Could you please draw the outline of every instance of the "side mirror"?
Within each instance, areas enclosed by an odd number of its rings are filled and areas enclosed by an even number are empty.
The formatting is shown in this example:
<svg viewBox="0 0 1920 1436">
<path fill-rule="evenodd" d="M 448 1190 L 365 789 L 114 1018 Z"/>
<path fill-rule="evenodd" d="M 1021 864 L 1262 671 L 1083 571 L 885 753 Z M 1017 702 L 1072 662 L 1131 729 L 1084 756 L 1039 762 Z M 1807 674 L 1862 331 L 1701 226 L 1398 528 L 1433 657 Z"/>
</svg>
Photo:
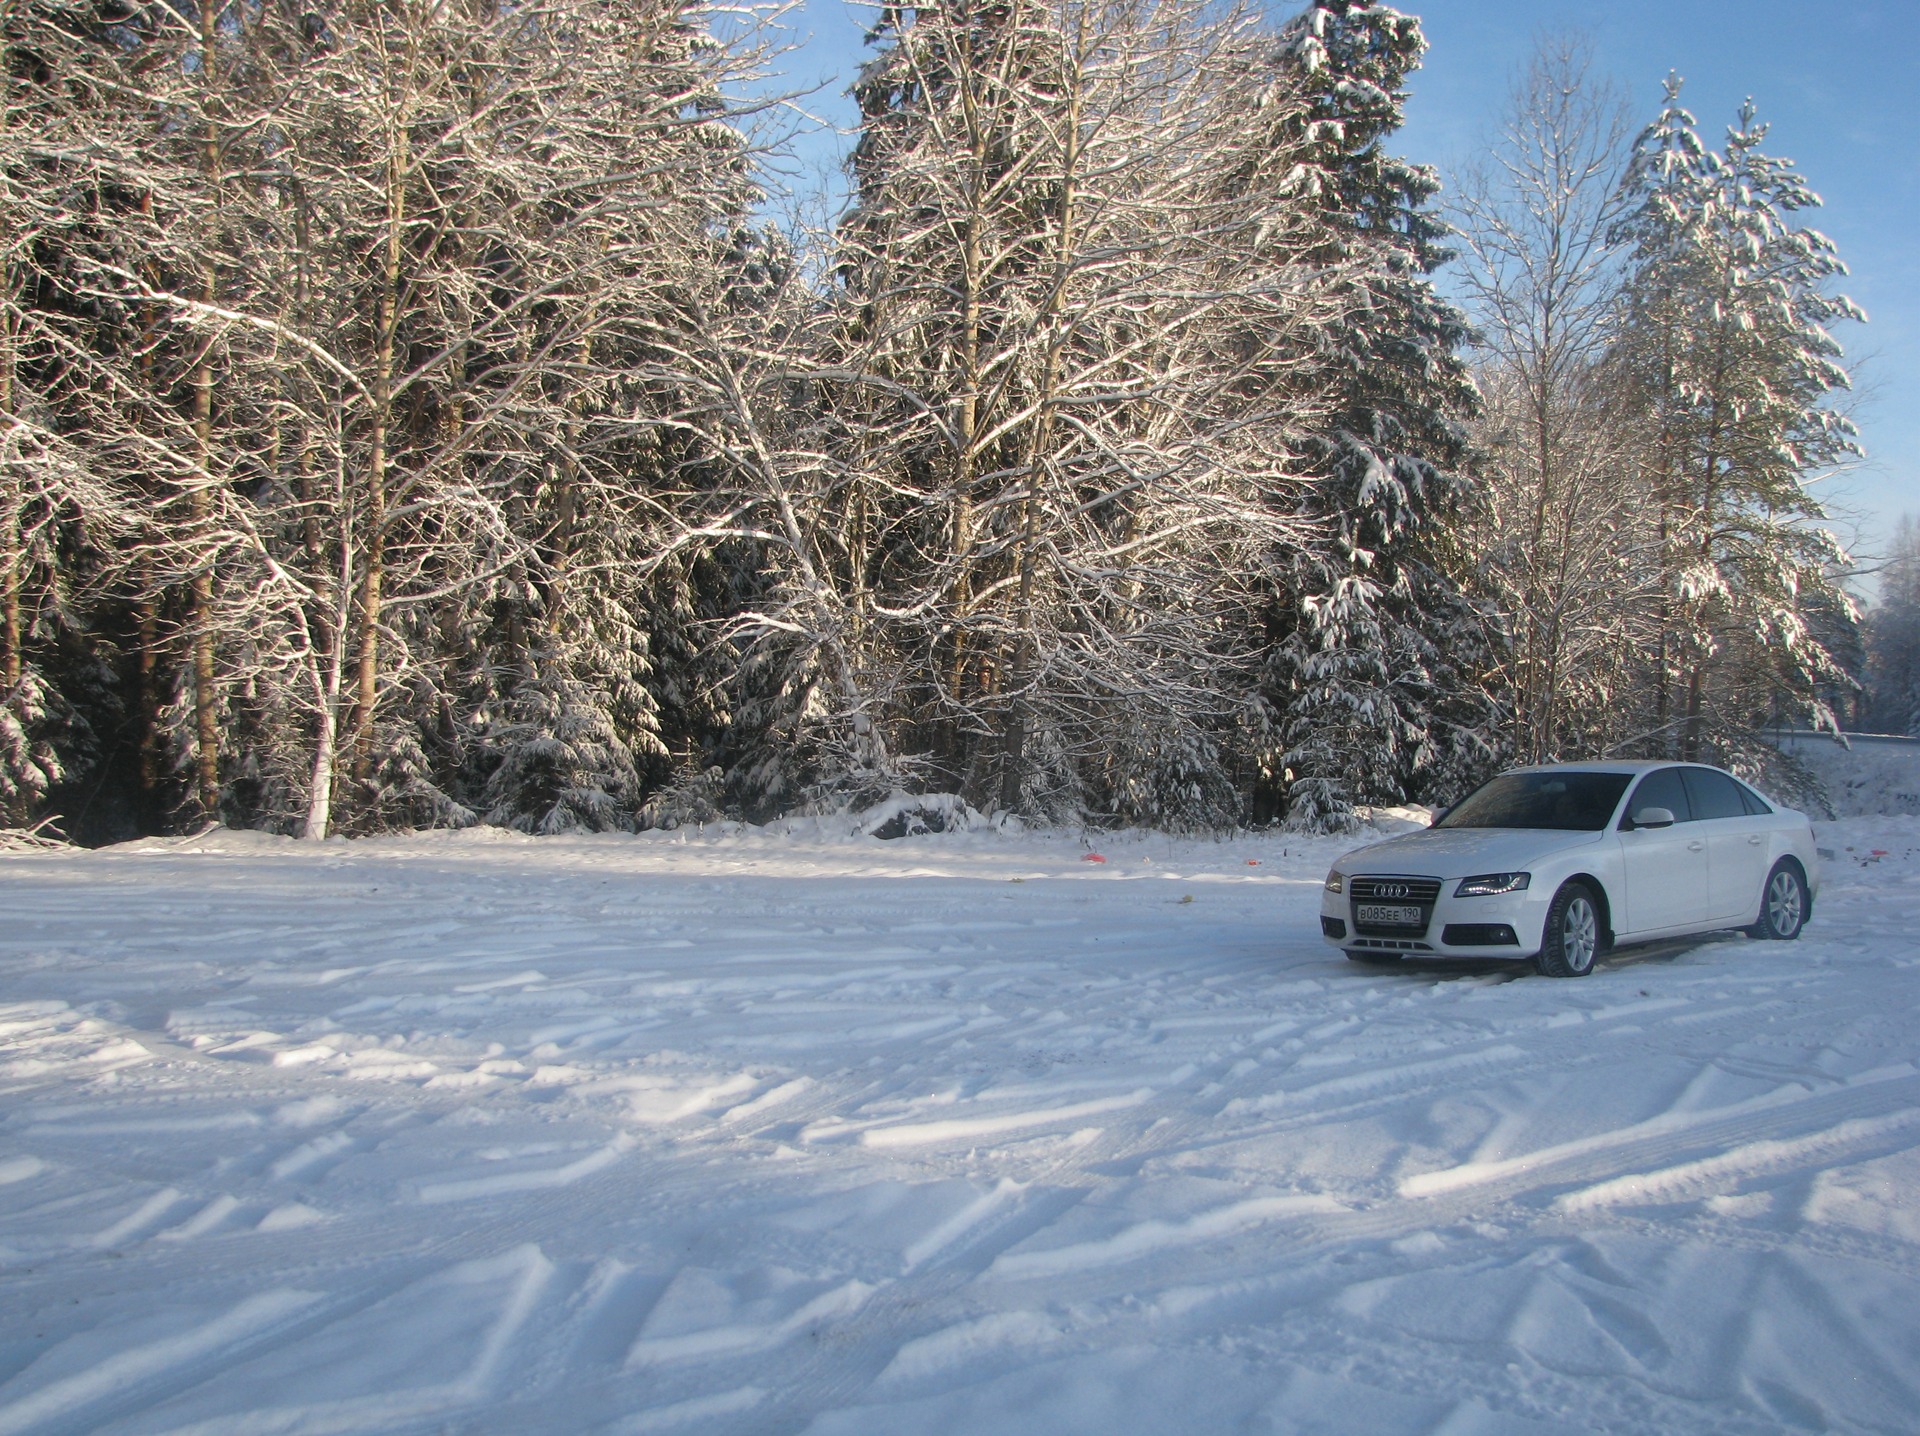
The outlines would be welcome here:
<svg viewBox="0 0 1920 1436">
<path fill-rule="evenodd" d="M 1663 828 L 1673 826 L 1676 820 L 1674 814 L 1670 809 L 1655 806 L 1643 808 L 1632 814 L 1632 820 L 1635 828 Z"/>
</svg>

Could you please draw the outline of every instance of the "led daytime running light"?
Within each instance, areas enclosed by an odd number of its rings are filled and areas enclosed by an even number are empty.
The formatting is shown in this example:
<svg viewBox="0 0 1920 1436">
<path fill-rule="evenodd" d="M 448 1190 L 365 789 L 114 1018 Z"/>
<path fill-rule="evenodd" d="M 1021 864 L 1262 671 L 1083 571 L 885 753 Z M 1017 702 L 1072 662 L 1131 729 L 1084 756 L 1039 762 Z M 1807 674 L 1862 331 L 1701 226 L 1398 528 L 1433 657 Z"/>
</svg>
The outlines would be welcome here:
<svg viewBox="0 0 1920 1436">
<path fill-rule="evenodd" d="M 1506 894 L 1526 890 L 1530 882 L 1530 874 L 1525 872 L 1512 872 L 1481 875 L 1463 879 L 1456 889 L 1455 897 L 1489 896 Z"/>
</svg>

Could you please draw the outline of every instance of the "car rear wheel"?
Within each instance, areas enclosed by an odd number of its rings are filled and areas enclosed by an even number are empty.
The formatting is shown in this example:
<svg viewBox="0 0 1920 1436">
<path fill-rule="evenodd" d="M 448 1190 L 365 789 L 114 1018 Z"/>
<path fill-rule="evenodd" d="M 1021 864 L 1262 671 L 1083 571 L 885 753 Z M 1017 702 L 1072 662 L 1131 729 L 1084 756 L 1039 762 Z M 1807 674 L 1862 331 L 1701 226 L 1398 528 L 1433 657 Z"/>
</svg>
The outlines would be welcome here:
<svg viewBox="0 0 1920 1436">
<path fill-rule="evenodd" d="M 1601 948 L 1601 927 L 1596 899 L 1591 889 L 1583 882 L 1571 879 L 1558 890 L 1548 910 L 1541 951 L 1535 959 L 1536 970 L 1546 976 L 1560 978 L 1584 976 L 1592 970 Z"/>
<path fill-rule="evenodd" d="M 1746 930 L 1749 936 L 1759 939 L 1784 941 L 1797 939 L 1803 929 L 1809 905 L 1805 879 L 1796 863 L 1782 859 L 1771 871 L 1764 889 L 1759 921 Z"/>
</svg>

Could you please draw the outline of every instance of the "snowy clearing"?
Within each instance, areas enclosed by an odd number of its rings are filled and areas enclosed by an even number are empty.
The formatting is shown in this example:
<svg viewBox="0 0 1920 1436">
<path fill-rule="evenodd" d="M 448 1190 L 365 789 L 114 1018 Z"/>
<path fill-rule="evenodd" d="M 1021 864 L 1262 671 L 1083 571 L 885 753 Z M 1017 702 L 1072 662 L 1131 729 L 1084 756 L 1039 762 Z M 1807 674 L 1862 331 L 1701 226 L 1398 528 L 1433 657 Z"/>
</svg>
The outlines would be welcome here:
<svg viewBox="0 0 1920 1436">
<path fill-rule="evenodd" d="M 1867 818 L 1820 825 L 1835 858 L 1806 938 L 1790 945 L 1727 938 L 1619 955 L 1586 980 L 1553 983 L 1503 966 L 1361 968 L 1322 947 L 1315 904 L 1336 840 L 1104 838 L 1095 864 L 1073 836 L 967 833 L 883 841 L 821 827 L 536 841 L 494 831 L 308 846 L 239 833 L 0 861 L 0 1432 L 173 1432 L 1268 1433 L 1914 1431 L 1920 1406 L 1920 818 Z"/>
</svg>

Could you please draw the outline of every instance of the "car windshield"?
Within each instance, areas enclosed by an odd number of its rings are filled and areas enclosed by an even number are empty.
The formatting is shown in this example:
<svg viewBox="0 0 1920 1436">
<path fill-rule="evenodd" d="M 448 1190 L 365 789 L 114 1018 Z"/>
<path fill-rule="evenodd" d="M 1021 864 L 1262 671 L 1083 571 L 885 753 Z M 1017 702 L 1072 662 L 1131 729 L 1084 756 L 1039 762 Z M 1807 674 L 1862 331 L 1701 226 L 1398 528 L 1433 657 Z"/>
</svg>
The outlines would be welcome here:
<svg viewBox="0 0 1920 1436">
<path fill-rule="evenodd" d="M 1490 780 L 1454 807 L 1435 826 L 1442 828 L 1497 828 L 1599 831 L 1605 827 L 1632 776 L 1624 773 L 1549 771 L 1507 773 Z"/>
</svg>

